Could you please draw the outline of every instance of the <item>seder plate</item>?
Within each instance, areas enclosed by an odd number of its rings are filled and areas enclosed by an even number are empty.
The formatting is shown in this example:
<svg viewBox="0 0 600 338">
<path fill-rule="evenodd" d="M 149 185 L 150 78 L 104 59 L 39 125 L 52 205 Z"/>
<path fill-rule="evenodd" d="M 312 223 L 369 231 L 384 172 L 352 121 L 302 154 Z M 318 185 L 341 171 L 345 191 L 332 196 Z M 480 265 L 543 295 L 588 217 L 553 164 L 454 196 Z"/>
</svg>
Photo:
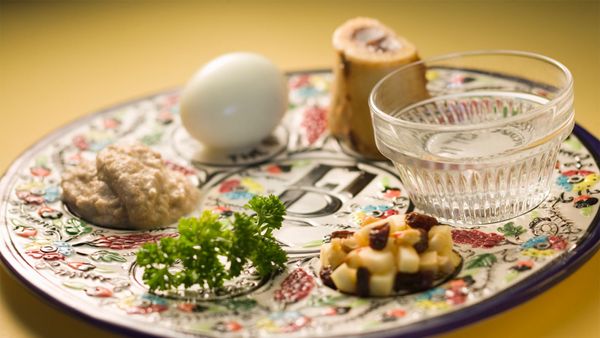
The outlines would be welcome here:
<svg viewBox="0 0 600 338">
<path fill-rule="evenodd" d="M 401 334 L 430 335 L 471 323 L 516 305 L 540 293 L 572 273 L 599 248 L 600 236 L 598 211 L 600 194 L 598 158 L 600 142 L 578 126 L 561 147 L 550 196 L 539 206 L 525 215 L 500 223 L 468 228 L 453 228 L 455 250 L 463 256 L 463 265 L 453 278 L 427 291 L 386 298 L 357 298 L 326 288 L 318 278 L 318 249 L 325 236 L 336 230 L 358 228 L 362 219 L 412 211 L 413 207 L 390 163 L 366 161 L 353 155 L 328 135 L 326 116 L 331 73 L 322 71 L 295 73 L 289 75 L 290 101 L 288 113 L 273 135 L 255 148 L 227 154 L 202 154 L 180 124 L 177 108 L 178 91 L 167 92 L 136 100 L 83 118 L 48 135 L 16 159 L 0 182 L 0 258 L 21 282 L 64 310 L 123 333 L 153 336 L 345 336 L 350 335 L 389 336 Z M 289 204 L 285 225 L 276 235 L 290 257 L 287 271 L 262 281 L 249 272 L 228 284 L 226 293 L 205 295 L 196 291 L 150 294 L 135 263 L 135 252 L 142 243 L 176 235 L 175 226 L 156 231 L 122 231 L 94 226 L 74 216 L 60 201 L 60 175 L 65 168 L 91 158 L 109 143 L 139 141 L 161 152 L 170 167 L 185 174 L 203 191 L 199 210 L 209 209 L 224 216 L 238 210 L 255 194 L 277 194 Z M 438 69 L 427 75 L 436 78 L 430 90 L 443 90 L 466 86 L 480 86 L 499 75 L 452 69 Z M 522 80 L 504 77 L 505 87 L 537 86 Z M 535 88 L 543 95 L 545 88 Z"/>
</svg>

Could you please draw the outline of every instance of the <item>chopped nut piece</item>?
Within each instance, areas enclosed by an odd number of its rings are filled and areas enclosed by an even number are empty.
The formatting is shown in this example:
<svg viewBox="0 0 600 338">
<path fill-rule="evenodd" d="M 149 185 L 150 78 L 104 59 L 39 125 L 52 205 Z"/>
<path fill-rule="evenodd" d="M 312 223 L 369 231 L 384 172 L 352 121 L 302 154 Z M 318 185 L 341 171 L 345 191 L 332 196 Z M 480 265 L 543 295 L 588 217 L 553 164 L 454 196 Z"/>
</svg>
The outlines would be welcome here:
<svg viewBox="0 0 600 338">
<path fill-rule="evenodd" d="M 421 234 L 418 229 L 406 229 L 408 230 L 399 231 L 392 234 L 395 239 L 396 245 L 412 246 L 421 240 Z"/>
</svg>

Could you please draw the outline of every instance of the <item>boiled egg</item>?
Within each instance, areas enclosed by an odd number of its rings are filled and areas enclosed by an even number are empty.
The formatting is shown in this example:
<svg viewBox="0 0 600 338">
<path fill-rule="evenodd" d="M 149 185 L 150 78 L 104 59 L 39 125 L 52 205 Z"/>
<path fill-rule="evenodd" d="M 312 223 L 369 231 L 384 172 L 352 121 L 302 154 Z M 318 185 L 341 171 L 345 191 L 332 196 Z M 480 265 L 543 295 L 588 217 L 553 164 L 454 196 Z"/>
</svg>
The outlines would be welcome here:
<svg viewBox="0 0 600 338">
<path fill-rule="evenodd" d="M 180 103 L 180 111 L 182 123 L 188 133 L 205 147 L 220 149 L 234 149 L 251 147 L 259 143 L 270 135 L 280 122 L 287 108 L 287 85 L 284 74 L 268 59 L 255 53 L 239 52 L 222 55 L 211 61 L 198 70 L 183 90 Z"/>
</svg>

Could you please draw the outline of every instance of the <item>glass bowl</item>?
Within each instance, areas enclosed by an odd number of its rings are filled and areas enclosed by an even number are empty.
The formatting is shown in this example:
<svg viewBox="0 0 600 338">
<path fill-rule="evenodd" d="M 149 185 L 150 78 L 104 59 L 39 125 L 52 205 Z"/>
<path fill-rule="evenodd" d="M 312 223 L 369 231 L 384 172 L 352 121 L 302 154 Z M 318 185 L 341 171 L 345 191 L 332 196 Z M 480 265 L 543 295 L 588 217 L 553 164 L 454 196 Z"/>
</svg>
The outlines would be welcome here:
<svg viewBox="0 0 600 338">
<path fill-rule="evenodd" d="M 382 154 L 393 162 L 397 169 L 410 198 L 418 209 L 453 224 L 482 224 L 498 222 L 515 217 L 532 209 L 542 202 L 549 192 L 559 144 L 572 132 L 574 121 L 572 75 L 563 64 L 544 56 L 527 52 L 498 50 L 465 52 L 447 55 L 406 65 L 386 76 L 373 88 L 369 101 L 377 147 Z M 469 84 L 470 74 L 483 79 Z"/>
</svg>

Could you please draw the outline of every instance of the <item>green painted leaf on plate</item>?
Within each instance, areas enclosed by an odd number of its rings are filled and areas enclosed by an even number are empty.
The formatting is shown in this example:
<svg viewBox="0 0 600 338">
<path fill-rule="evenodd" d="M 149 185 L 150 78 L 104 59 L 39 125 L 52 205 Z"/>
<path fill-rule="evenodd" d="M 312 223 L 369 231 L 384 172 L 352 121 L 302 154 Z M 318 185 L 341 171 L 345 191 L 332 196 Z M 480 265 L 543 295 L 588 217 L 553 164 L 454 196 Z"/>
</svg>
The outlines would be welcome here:
<svg viewBox="0 0 600 338">
<path fill-rule="evenodd" d="M 79 219 L 75 218 L 72 218 L 67 221 L 67 223 L 64 228 L 65 232 L 70 235 L 75 236 L 76 236 L 89 233 L 92 231 L 92 227 L 88 225 L 83 221 Z"/>
<path fill-rule="evenodd" d="M 122 256 L 118 253 L 113 251 L 105 250 L 100 250 L 95 252 L 90 255 L 90 258 L 95 261 L 108 262 L 119 262 L 123 263 L 127 261 L 127 259 Z"/>
<path fill-rule="evenodd" d="M 479 268 L 484 267 L 490 267 L 495 263 L 497 262 L 497 257 L 493 254 L 489 253 L 485 253 L 476 256 L 467 263 L 466 268 L 467 269 Z"/>
<path fill-rule="evenodd" d="M 523 227 L 519 225 L 515 225 L 514 222 L 509 222 L 500 227 L 498 227 L 497 230 L 502 233 L 507 237 L 513 237 L 517 238 L 522 234 L 526 232 L 526 231 Z"/>
</svg>

